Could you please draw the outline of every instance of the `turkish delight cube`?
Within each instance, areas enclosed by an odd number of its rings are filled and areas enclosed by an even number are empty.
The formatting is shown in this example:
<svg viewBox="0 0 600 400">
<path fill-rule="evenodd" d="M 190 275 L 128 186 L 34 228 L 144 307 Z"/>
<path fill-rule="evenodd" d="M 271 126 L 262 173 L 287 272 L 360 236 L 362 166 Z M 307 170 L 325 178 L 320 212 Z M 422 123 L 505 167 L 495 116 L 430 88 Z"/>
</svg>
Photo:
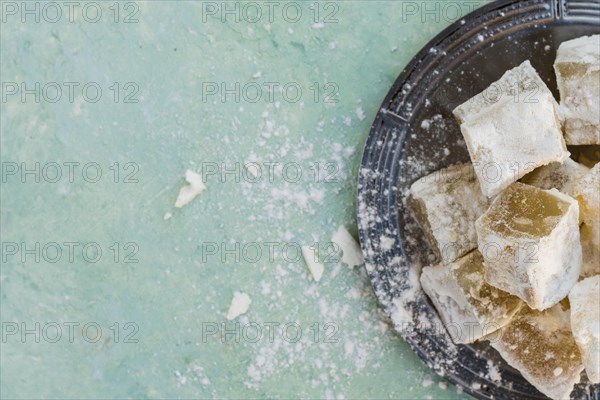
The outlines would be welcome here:
<svg viewBox="0 0 600 400">
<path fill-rule="evenodd" d="M 585 36 L 564 42 L 559 46 L 554 67 L 561 99 L 560 105 L 565 121 L 565 142 L 570 145 L 593 144 L 600 144 L 600 34 L 591 36 Z"/>
<path fill-rule="evenodd" d="M 584 368 L 580 351 L 571 332 L 570 315 L 566 302 L 562 302 L 544 311 L 533 310 L 528 307 L 523 307 L 508 325 L 484 338 L 489 340 L 491 346 L 497 350 L 507 363 L 516 369 L 535 387 L 541 392 L 552 399 L 569 399 L 575 384 L 579 383 Z"/>
<path fill-rule="evenodd" d="M 580 207 L 580 220 L 592 228 L 597 227 L 600 223 L 600 163 L 594 166 L 590 171 L 579 180 L 572 185 L 573 186 L 570 190 L 570 194 L 579 201 Z"/>
<path fill-rule="evenodd" d="M 420 179 L 411 186 L 407 199 L 407 204 L 412 211 L 415 218 L 424 231 L 438 259 L 451 262 L 462 256 L 477 247 L 477 240 L 475 228 L 475 220 L 483 214 L 488 207 L 490 202 L 488 198 L 482 194 L 471 164 L 459 164 L 441 170 Z"/>
<path fill-rule="evenodd" d="M 580 279 L 600 274 L 600 230 L 597 225 L 593 228 L 583 223 L 580 228 L 580 234 L 582 249 L 582 256 L 583 260 L 582 271 L 580 275 Z"/>
<path fill-rule="evenodd" d="M 546 190 L 554 188 L 564 193 L 569 194 L 571 185 L 579 180 L 590 171 L 590 168 L 571 159 L 567 158 L 563 163 L 555 162 L 541 167 L 528 174 L 522 178 L 521 182 Z"/>
<path fill-rule="evenodd" d="M 517 182 L 502 192 L 493 202 L 489 209 L 476 222 L 478 241 L 478 247 L 484 258 L 486 281 L 492 285 L 517 296 L 526 302 L 531 308 L 543 310 L 556 304 L 566 296 L 579 277 L 582 266 L 582 252 L 579 233 L 579 206 L 577 201 L 555 189 L 544 190 Z"/>
<path fill-rule="evenodd" d="M 515 313 L 520 309 L 523 303 L 520 299 L 487 284 L 484 280 L 483 257 L 475 250 L 456 261 L 447 265 L 443 264 L 423 268 L 421 278 L 422 287 L 432 301 L 445 325 L 448 332 L 455 343 L 471 343 L 507 324 Z"/>
<path fill-rule="evenodd" d="M 600 275 L 596 275 L 585 279 L 579 282 L 574 286 L 569 295 L 569 300 L 571 308 L 571 327 L 575 340 L 579 347 L 587 375 L 590 381 L 594 383 L 600 383 Z"/>
<path fill-rule="evenodd" d="M 561 162 L 568 158 L 568 154 L 561 129 L 557 104 L 552 94 L 528 60 L 519 66 L 507 72 L 486 90 L 456 108 L 454 114 L 458 120 L 483 193 L 488 197 L 492 197 L 536 168 L 554 162 Z M 489 94 L 493 88 L 494 96 Z"/>
</svg>

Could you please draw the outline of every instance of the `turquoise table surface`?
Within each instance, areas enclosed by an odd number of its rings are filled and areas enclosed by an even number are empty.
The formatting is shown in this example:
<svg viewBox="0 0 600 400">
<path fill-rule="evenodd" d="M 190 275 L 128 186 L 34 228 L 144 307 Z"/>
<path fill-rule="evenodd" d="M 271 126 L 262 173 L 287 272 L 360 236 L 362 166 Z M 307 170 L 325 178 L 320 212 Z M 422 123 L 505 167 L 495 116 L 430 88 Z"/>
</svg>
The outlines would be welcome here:
<svg viewBox="0 0 600 400">
<path fill-rule="evenodd" d="M 1 150 L 2 172 L 0 218 L 2 249 L 0 280 L 2 339 L 0 346 L 0 399 L 221 399 L 225 398 L 466 399 L 462 392 L 433 374 L 398 336 L 380 310 L 362 265 L 352 268 L 342 262 L 330 239 L 341 225 L 356 237 L 355 206 L 357 172 L 370 126 L 387 91 L 408 61 L 438 32 L 485 1 L 311 1 L 281 2 L 163 1 L 1 2 Z M 188 169 L 201 174 L 207 188 L 182 209 L 174 206 Z M 325 268 L 321 281 L 315 282 L 300 252 L 300 246 L 311 246 Z M 246 293 L 252 301 L 246 313 L 230 321 L 225 318 L 235 292 Z"/>
</svg>

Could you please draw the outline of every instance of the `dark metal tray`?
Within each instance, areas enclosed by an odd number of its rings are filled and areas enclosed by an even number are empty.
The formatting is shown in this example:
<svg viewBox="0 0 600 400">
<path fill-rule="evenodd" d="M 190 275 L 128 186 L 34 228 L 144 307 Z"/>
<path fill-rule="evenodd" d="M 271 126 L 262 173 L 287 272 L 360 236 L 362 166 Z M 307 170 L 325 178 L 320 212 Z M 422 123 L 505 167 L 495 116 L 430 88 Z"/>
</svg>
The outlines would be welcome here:
<svg viewBox="0 0 600 400">
<path fill-rule="evenodd" d="M 429 328 L 443 326 L 433 307 L 418 285 L 419 266 L 431 262 L 431 255 L 422 235 L 409 216 L 403 201 L 404 192 L 417 179 L 436 170 L 469 158 L 462 136 L 451 112 L 455 107 L 483 90 L 506 71 L 529 59 L 558 99 L 553 66 L 558 45 L 565 40 L 600 32 L 600 1 L 536 0 L 502 0 L 479 9 L 449 27 L 432 40 L 405 68 L 389 92 L 373 124 L 364 152 L 358 183 L 358 213 L 359 231 L 368 273 L 378 299 L 402 336 L 425 362 L 438 373 L 479 399 L 546 399 L 515 370 L 506 364 L 495 351 L 484 343 L 473 345 L 454 345 L 444 330 Z M 600 399 L 600 385 L 589 385 L 584 379 L 571 394 L 574 399 Z M 490 379 L 488 362 L 496 365 L 502 377 L 500 381 Z"/>
</svg>

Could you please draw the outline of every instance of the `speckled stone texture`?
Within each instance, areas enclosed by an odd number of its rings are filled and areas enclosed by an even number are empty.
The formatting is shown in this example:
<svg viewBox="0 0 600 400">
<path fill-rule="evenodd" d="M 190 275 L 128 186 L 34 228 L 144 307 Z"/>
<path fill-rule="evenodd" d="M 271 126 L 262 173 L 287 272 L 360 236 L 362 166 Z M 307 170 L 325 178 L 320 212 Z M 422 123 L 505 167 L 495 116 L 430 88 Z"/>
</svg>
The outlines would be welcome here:
<svg viewBox="0 0 600 400">
<path fill-rule="evenodd" d="M 484 1 L 426 2 L 433 12 L 424 13 L 424 2 L 376 1 L 307 2 L 281 3 L 269 19 L 269 6 L 258 1 L 261 17 L 244 3 L 227 2 L 234 15 L 220 11 L 221 2 L 161 1 L 76 3 L 72 9 L 58 1 L 59 12 L 41 2 L 26 2 L 33 15 L 20 8 L 26 3 L 2 1 L 0 60 L 2 86 L 0 152 L 2 171 L 0 218 L 2 249 L 0 288 L 2 332 L 0 398 L 340 398 L 451 399 L 467 397 L 439 380 L 395 333 L 380 312 L 363 267 L 351 269 L 329 257 L 331 235 L 344 224 L 356 238 L 355 207 L 356 182 L 362 149 L 372 121 L 389 87 L 412 56 L 444 27 Z M 181 210 L 173 206 L 189 168 L 206 178 L 206 190 Z M 324 277 L 316 284 L 294 248 L 318 242 Z M 252 300 L 248 313 L 222 327 L 234 292 L 248 293 Z M 270 337 L 267 324 L 281 324 Z M 256 325 L 263 331 L 256 341 Z M 268 249 L 275 242 L 272 259 Z"/>
</svg>

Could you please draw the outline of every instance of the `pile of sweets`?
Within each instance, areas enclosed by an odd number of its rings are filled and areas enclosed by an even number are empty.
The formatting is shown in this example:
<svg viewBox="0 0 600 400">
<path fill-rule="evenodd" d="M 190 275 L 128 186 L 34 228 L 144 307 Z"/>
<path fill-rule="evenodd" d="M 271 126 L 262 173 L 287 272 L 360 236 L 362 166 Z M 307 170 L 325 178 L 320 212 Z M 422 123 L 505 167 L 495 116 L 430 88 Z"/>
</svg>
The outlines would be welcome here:
<svg viewBox="0 0 600 400">
<path fill-rule="evenodd" d="M 406 202 L 428 238 L 439 261 L 438 265 L 424 267 L 421 274 L 421 286 L 434 305 L 454 342 L 463 344 L 485 339 L 538 390 L 554 400 L 568 398 L 575 384 L 580 382 L 583 370 L 590 383 L 600 383 L 600 167 L 598 146 L 600 142 L 600 34 L 564 42 L 560 45 L 554 67 L 561 99 L 559 104 L 528 60 L 507 72 L 487 89 L 453 110 L 470 154 L 471 163 L 455 165 L 422 178 L 412 185 Z M 567 146 L 577 146 L 578 159 L 571 158 Z"/>
</svg>

